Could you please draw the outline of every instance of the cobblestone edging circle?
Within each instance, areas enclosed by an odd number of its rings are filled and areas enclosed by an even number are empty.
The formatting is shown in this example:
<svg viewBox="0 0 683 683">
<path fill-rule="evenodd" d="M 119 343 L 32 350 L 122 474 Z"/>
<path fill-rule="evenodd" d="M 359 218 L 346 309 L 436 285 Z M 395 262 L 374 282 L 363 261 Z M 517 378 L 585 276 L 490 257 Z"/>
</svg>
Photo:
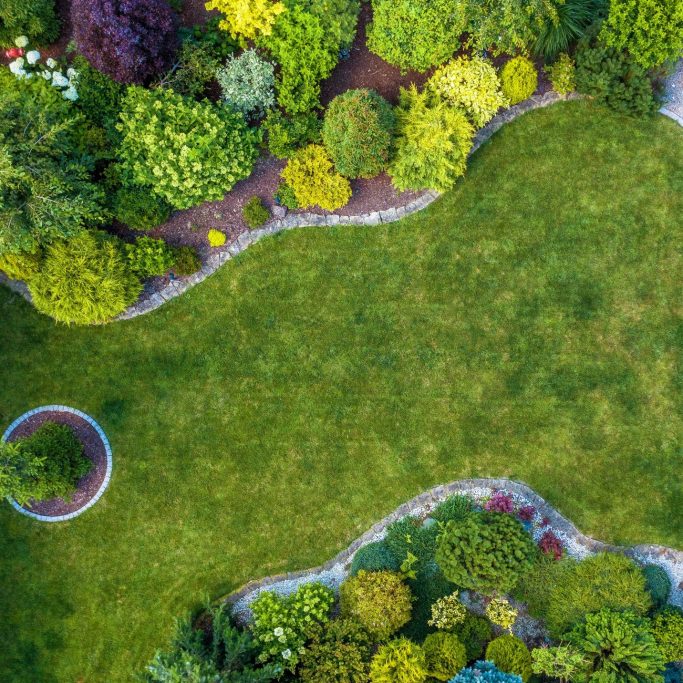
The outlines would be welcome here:
<svg viewBox="0 0 683 683">
<path fill-rule="evenodd" d="M 97 432 L 105 448 L 106 456 L 106 469 L 105 478 L 94 496 L 90 499 L 79 509 L 67 514 L 56 516 L 40 515 L 27 510 L 20 506 L 14 499 L 6 498 L 14 509 L 26 516 L 38 521 L 49 522 L 57 522 L 70 520 L 80 515 L 95 504 L 102 496 L 109 484 L 112 470 L 112 453 L 109 441 L 99 424 L 87 414 L 79 410 L 64 405 L 46 405 L 27 411 L 12 422 L 2 435 L 1 440 L 6 441 L 15 429 L 24 421 L 36 414 L 44 412 L 61 412 L 74 414 L 89 423 Z"/>
<path fill-rule="evenodd" d="M 623 547 L 607 544 L 582 534 L 579 530 L 526 484 L 506 479 L 460 479 L 459 480 L 429 489 L 398 508 L 373 526 L 348 547 L 326 563 L 311 569 L 266 577 L 256 581 L 251 581 L 224 599 L 232 605 L 235 616 L 243 624 L 248 623 L 251 617 L 249 605 L 260 593 L 267 590 L 287 595 L 295 591 L 303 582 L 318 581 L 336 590 L 349 573 L 352 560 L 358 549 L 367 544 L 382 539 L 391 523 L 409 515 L 425 517 L 440 503 L 454 494 L 467 494 L 479 500 L 490 497 L 495 491 L 503 491 L 512 495 L 518 505 L 531 505 L 536 508 L 535 521 L 545 518 L 550 522 L 542 530 L 551 529 L 561 538 L 570 557 L 581 558 L 603 551 L 620 552 L 641 563 L 650 563 L 659 565 L 666 571 L 673 583 L 669 603 L 683 607 L 683 551 L 656 545 L 642 545 Z M 538 536 L 542 529 L 537 528 Z"/>
</svg>

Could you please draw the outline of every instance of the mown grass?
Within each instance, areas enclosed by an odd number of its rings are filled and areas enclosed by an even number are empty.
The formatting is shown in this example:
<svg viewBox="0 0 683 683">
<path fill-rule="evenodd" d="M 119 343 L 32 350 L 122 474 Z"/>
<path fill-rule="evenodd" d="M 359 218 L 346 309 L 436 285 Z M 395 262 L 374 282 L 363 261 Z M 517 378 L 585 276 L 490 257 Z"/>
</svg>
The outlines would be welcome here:
<svg viewBox="0 0 683 683">
<path fill-rule="evenodd" d="M 506 127 L 472 159 L 466 180 L 428 210 L 398 224 L 380 227 L 300 230 L 263 241 L 178 300 L 134 321 L 87 329 L 60 327 L 36 313 L 22 299 L 0 288 L 0 420 L 4 425 L 28 408 L 47 403 L 66 403 L 91 413 L 110 435 L 115 461 L 112 485 L 97 506 L 73 522 L 46 526 L 21 517 L 5 504 L 0 507 L 0 681 L 33 682 L 126 681 L 170 634 L 174 617 L 255 577 L 316 564 L 334 554 L 381 516 L 432 484 L 469 476 L 507 476 L 526 481 L 587 532 L 618 543 L 651 542 L 681 546 L 681 302 L 683 187 L 683 131 L 662 116 L 642 122 L 618 117 L 584 103 L 571 103 L 527 115 Z"/>
</svg>

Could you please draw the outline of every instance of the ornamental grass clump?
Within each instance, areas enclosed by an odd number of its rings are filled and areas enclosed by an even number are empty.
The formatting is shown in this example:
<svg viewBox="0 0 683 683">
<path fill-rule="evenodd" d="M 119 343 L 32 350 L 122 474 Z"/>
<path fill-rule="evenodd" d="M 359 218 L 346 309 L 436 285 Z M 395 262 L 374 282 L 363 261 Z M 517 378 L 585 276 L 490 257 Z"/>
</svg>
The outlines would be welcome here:
<svg viewBox="0 0 683 683">
<path fill-rule="evenodd" d="M 500 74 L 501 85 L 503 93 L 512 105 L 516 104 L 525 100 L 531 96 L 535 91 L 538 85 L 538 75 L 535 66 L 531 60 L 523 56 L 518 56 L 509 60 L 503 67 Z"/>
<path fill-rule="evenodd" d="M 532 674 L 532 661 L 530 653 L 528 649 L 522 640 L 510 634 L 505 634 L 491 641 L 486 648 L 486 660 L 494 663 L 497 668 L 506 673 L 515 674 L 519 676 L 524 683 L 529 679 Z"/>
</svg>

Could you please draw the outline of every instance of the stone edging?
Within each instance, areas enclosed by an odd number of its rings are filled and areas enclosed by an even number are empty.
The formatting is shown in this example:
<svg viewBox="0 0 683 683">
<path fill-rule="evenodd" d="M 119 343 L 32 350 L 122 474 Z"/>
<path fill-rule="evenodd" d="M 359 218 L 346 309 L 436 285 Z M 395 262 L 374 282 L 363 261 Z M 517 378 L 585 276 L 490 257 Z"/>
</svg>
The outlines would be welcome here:
<svg viewBox="0 0 683 683">
<path fill-rule="evenodd" d="M 538 533 L 550 528 L 561 538 L 570 556 L 583 557 L 602 551 L 621 552 L 637 561 L 657 564 L 667 571 L 672 583 L 670 602 L 683 607 L 683 551 L 656 545 L 639 545 L 626 548 L 605 543 L 584 535 L 569 521 L 526 484 L 506 479 L 465 479 L 437 486 L 424 492 L 403 505 L 374 525 L 347 548 L 330 560 L 319 566 L 311 569 L 266 577 L 256 581 L 251 581 L 224 599 L 232 605 L 235 616 L 244 624 L 250 619 L 249 603 L 264 590 L 271 590 L 286 595 L 294 591 L 302 582 L 319 581 L 335 589 L 349 574 L 352 559 L 360 547 L 383 538 L 390 524 L 408 515 L 424 517 L 440 503 L 454 494 L 468 494 L 477 499 L 487 498 L 495 492 L 502 490 L 512 495 L 517 503 L 533 505 L 536 510 L 535 521 L 547 519 L 549 523 L 537 529 Z"/>
<path fill-rule="evenodd" d="M 56 516 L 41 515 L 27 510 L 22 507 L 13 499 L 7 498 L 8 502 L 20 513 L 35 520 L 46 522 L 57 522 L 70 520 L 80 515 L 95 504 L 102 496 L 109 484 L 112 470 L 112 453 L 109 441 L 101 427 L 93 418 L 81 411 L 67 406 L 59 405 L 46 405 L 27 411 L 12 422 L 2 435 L 0 441 L 6 441 L 19 424 L 36 414 L 44 412 L 62 412 L 74 414 L 89 423 L 97 432 L 104 445 L 106 454 L 106 470 L 105 477 L 96 494 L 79 509 L 67 514 Z"/>
<path fill-rule="evenodd" d="M 662 114 L 670 118 L 676 122 L 683 127 L 683 117 L 679 115 L 665 106 L 658 111 Z"/>
</svg>

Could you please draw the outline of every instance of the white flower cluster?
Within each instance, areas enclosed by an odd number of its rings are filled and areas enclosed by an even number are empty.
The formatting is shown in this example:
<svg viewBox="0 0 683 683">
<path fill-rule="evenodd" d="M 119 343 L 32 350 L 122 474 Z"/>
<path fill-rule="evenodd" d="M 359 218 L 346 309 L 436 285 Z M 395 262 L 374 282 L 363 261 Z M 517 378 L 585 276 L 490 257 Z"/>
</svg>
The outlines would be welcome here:
<svg viewBox="0 0 683 683">
<path fill-rule="evenodd" d="M 52 86 L 60 89 L 63 97 L 68 100 L 75 102 L 78 98 L 77 84 L 78 78 L 78 72 L 72 68 L 68 68 L 65 74 L 55 59 L 49 57 L 44 65 L 40 64 L 41 55 L 38 50 L 30 50 L 21 56 L 17 56 L 8 66 L 11 72 L 19 79 L 29 79 L 37 75 L 50 82 Z M 21 55 L 29 42 L 27 36 L 21 36 L 15 39 L 15 44 L 19 50 Z"/>
</svg>

